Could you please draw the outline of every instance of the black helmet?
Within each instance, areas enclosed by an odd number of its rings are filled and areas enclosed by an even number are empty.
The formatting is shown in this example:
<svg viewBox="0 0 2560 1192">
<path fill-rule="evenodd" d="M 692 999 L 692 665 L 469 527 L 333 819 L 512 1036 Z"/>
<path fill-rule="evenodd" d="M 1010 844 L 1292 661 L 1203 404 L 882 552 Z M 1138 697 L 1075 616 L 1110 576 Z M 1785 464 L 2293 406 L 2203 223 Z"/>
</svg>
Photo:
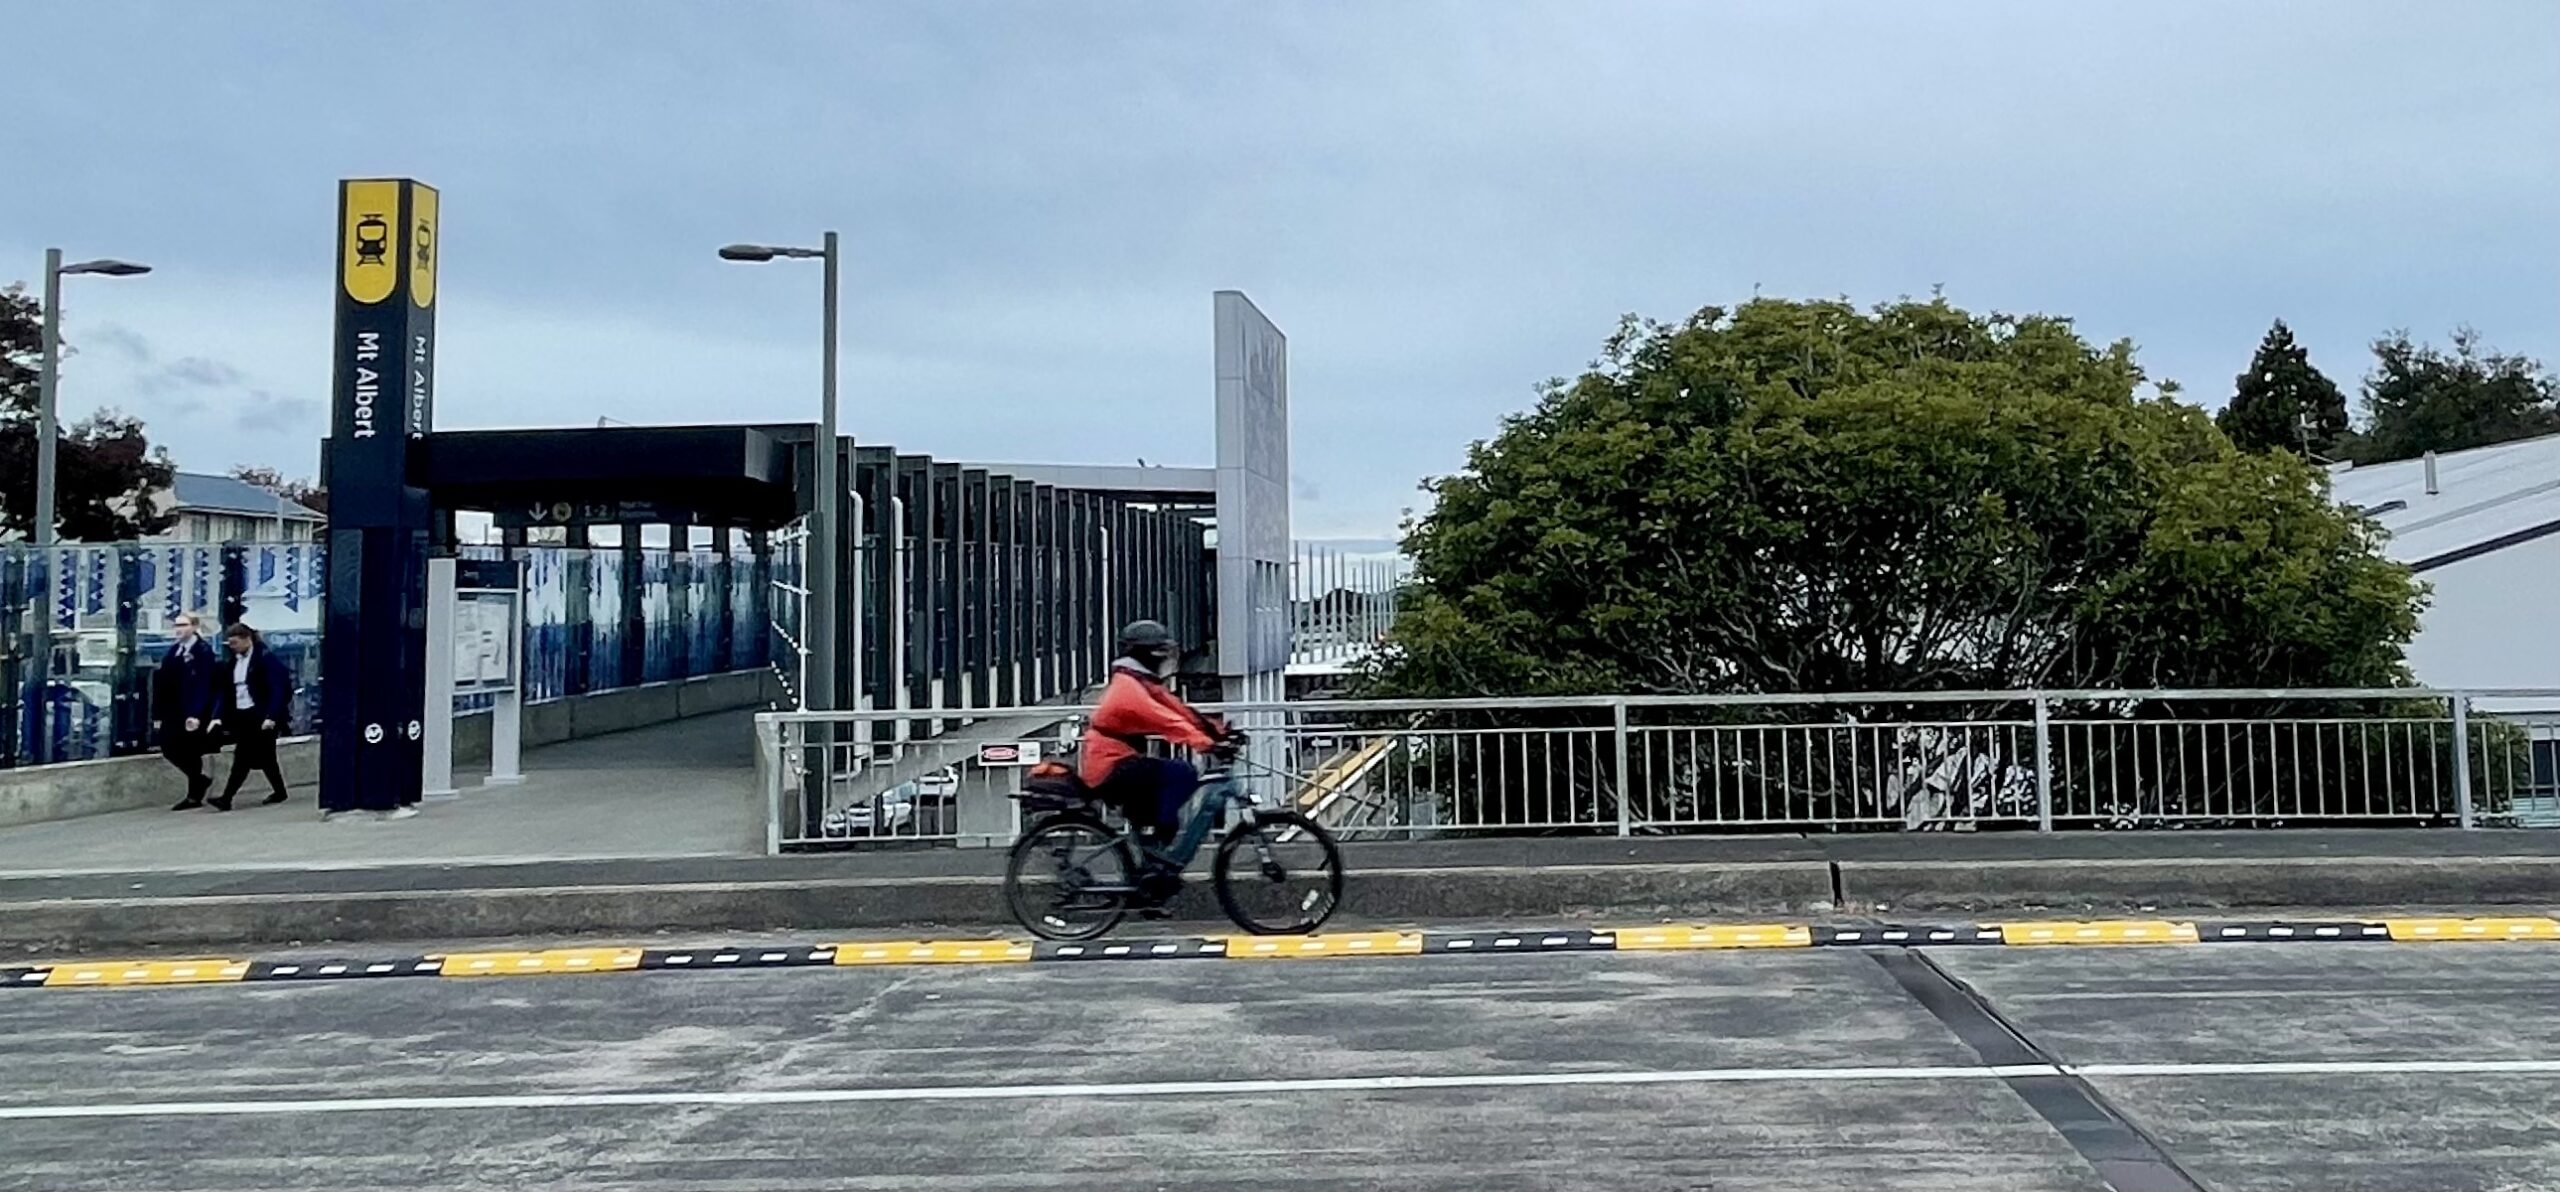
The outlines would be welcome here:
<svg viewBox="0 0 2560 1192">
<path fill-rule="evenodd" d="M 1150 619 L 1142 619 L 1129 624 L 1120 631 L 1116 645 L 1117 655 L 1137 661 L 1153 669 L 1160 669 L 1173 654 L 1174 642 L 1169 629 L 1160 622 Z"/>
</svg>

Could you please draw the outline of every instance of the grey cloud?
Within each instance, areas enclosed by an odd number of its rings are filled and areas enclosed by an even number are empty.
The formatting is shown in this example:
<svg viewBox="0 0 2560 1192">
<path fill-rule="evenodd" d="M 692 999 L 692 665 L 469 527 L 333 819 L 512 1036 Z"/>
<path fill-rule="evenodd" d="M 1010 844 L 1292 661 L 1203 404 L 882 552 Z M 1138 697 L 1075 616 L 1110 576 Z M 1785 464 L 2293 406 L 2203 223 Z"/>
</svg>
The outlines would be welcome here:
<svg viewBox="0 0 2560 1192">
<path fill-rule="evenodd" d="M 147 364 L 154 357 L 148 344 L 136 335 L 132 340 L 143 352 L 141 359 L 148 366 L 131 380 L 131 388 L 136 395 L 153 400 L 155 405 L 176 413 L 193 414 L 204 408 L 211 394 L 241 386 L 247 380 L 241 370 L 227 363 L 203 357 L 190 356 L 154 365 Z"/>
<path fill-rule="evenodd" d="M 233 425 L 241 431 L 255 433 L 277 433 L 293 431 L 316 433 L 322 428 L 318 425 L 322 407 L 317 400 L 281 396 L 265 390 L 252 389 L 246 392 L 233 409 Z"/>
<path fill-rule="evenodd" d="M 81 338 L 86 345 L 106 351 L 130 363 L 146 365 L 152 362 L 156 353 L 147 340 L 136 331 L 118 324 L 108 323 L 89 328 Z"/>
<path fill-rule="evenodd" d="M 170 363 L 161 370 L 161 375 L 174 384 L 210 387 L 221 387 L 239 384 L 244 377 L 240 370 L 226 363 L 201 357 L 185 357 Z"/>
</svg>

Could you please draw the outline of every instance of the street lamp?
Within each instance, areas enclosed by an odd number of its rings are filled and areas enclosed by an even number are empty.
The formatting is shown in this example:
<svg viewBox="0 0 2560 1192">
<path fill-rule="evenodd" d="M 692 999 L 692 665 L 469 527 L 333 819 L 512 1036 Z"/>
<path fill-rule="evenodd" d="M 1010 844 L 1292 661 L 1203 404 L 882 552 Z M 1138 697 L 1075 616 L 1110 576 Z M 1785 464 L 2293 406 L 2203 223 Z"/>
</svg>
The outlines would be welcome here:
<svg viewBox="0 0 2560 1192">
<path fill-rule="evenodd" d="M 824 266 L 822 377 L 822 402 L 815 461 L 807 559 L 808 615 L 803 631 L 808 658 L 802 703 L 809 710 L 828 710 L 834 706 L 838 535 L 835 527 L 838 500 L 837 409 L 839 274 L 840 260 L 838 234 L 828 230 L 819 249 L 734 243 L 718 250 L 721 259 L 742 262 L 767 262 L 779 259 L 820 259 Z"/>
<path fill-rule="evenodd" d="M 45 567 L 46 595 L 36 616 L 33 640 L 38 677 L 37 698 L 32 723 L 36 735 L 32 755 L 38 763 L 49 760 L 53 614 L 52 593 L 59 589 L 58 560 L 46 549 L 56 545 L 58 384 L 60 283 L 66 273 L 123 277 L 149 273 L 149 266 L 106 257 L 65 266 L 60 248 L 48 248 L 45 257 L 39 379 L 33 542 Z"/>
<path fill-rule="evenodd" d="M 64 265 L 60 249 L 47 249 L 45 261 L 41 359 L 38 392 L 37 488 L 34 513 L 34 543 L 38 548 L 55 545 L 57 465 L 56 456 L 59 338 L 60 280 L 64 275 L 83 274 L 122 277 L 149 273 L 150 266 L 109 258 Z"/>
</svg>

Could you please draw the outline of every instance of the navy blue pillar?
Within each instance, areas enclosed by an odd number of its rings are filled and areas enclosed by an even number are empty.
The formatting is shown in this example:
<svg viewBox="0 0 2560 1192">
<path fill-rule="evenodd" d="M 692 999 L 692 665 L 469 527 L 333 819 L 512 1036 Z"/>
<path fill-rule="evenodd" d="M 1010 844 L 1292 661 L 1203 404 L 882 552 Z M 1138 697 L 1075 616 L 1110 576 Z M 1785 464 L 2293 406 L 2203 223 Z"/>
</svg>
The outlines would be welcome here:
<svg viewBox="0 0 2560 1192">
<path fill-rule="evenodd" d="M 323 458 L 330 503 L 327 602 L 322 641 L 323 695 L 320 804 L 324 811 L 387 810 L 418 801 L 421 791 L 421 735 L 423 722 L 425 561 L 431 521 L 427 495 L 408 483 L 409 445 L 432 427 L 438 210 L 436 191 L 409 179 L 342 181 L 340 190 L 332 433 Z"/>
<path fill-rule="evenodd" d="M 621 686 L 636 687 L 646 682 L 646 662 L 649 631 L 645 603 L 646 590 L 641 524 L 627 523 L 620 526 L 619 575 L 622 620 L 621 651 Z"/>
<path fill-rule="evenodd" d="M 594 630 L 591 598 L 593 579 L 591 539 L 586 526 L 580 525 L 568 529 L 564 549 L 563 580 L 565 593 L 564 634 L 566 656 L 563 695 L 580 695 L 592 690 L 592 659 L 594 648 Z"/>
</svg>

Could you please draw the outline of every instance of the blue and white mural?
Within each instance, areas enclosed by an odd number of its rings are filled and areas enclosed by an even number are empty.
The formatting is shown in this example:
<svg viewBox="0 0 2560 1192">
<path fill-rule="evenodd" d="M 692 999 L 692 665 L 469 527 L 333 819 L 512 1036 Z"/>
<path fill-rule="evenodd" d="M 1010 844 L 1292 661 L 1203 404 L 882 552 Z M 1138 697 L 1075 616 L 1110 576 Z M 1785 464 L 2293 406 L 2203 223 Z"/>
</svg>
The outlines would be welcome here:
<svg viewBox="0 0 2560 1192">
<path fill-rule="evenodd" d="M 242 621 L 259 630 L 297 676 L 294 732 L 311 732 L 319 703 L 319 635 L 324 607 L 325 548 L 318 544 L 126 544 L 0 548 L 0 741 L 0 767 L 143 752 L 153 747 L 149 700 L 151 673 L 173 639 L 173 622 L 183 613 Z M 727 602 L 714 597 L 721 570 L 718 553 L 705 546 L 676 556 L 665 550 L 641 550 L 633 585 L 646 619 L 640 672 L 625 674 L 625 555 L 615 548 L 518 548 L 527 573 L 525 661 L 530 702 L 709 673 L 718 657 L 711 644 L 729 634 L 732 670 L 762 667 L 770 657 L 760 589 L 768 582 L 749 551 L 735 553 Z M 39 617 L 51 621 L 52 665 L 39 668 L 32 649 Z M 45 742 L 34 739 L 38 700 L 50 707 Z M 501 547 L 470 547 L 465 556 L 503 557 Z"/>
</svg>

